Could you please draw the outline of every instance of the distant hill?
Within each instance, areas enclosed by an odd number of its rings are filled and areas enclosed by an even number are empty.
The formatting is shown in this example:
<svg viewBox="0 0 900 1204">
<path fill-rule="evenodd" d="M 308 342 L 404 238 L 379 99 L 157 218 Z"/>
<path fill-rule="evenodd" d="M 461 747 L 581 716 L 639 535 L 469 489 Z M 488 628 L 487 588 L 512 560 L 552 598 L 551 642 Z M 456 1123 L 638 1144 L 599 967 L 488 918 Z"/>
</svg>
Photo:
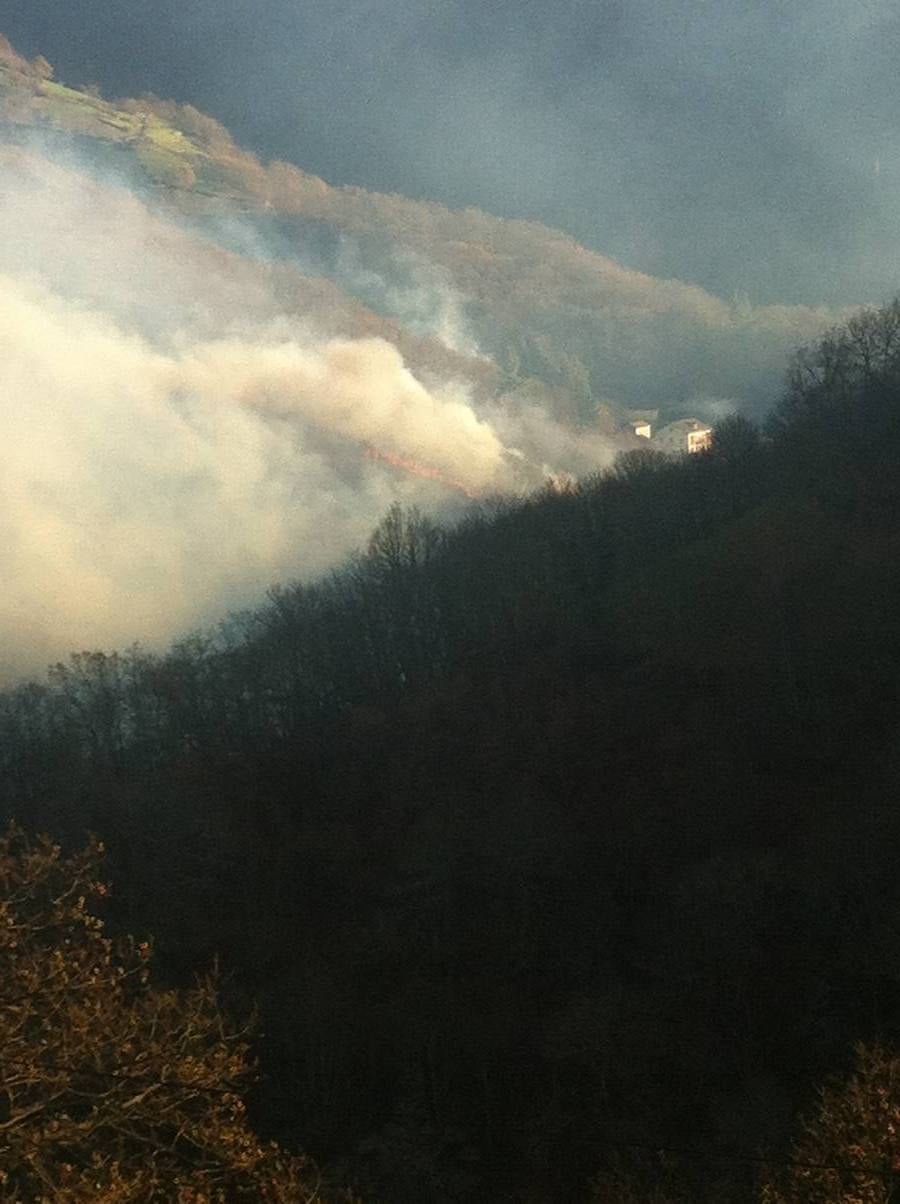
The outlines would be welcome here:
<svg viewBox="0 0 900 1204">
<path fill-rule="evenodd" d="M 26 61 L 3 38 L 0 42 L 0 132 L 5 140 L 40 156 L 77 163 L 102 180 L 114 175 L 168 216 L 248 260 L 281 261 L 293 288 L 305 293 L 309 310 L 341 311 L 341 325 L 379 328 L 416 363 L 450 356 L 453 372 L 475 383 L 482 394 L 511 404 L 537 396 L 555 418 L 575 427 L 598 426 L 605 435 L 622 428 L 628 407 L 657 407 L 670 419 L 696 411 L 698 405 L 725 400 L 757 413 L 770 404 L 791 349 L 810 340 L 843 314 L 798 305 L 760 307 L 722 300 L 689 283 L 652 278 L 587 249 L 562 232 L 534 222 L 503 220 L 474 209 L 453 211 L 441 205 L 347 187 L 337 188 L 289 163 L 265 163 L 235 144 L 224 126 L 191 106 L 149 97 L 113 101 L 57 83 L 46 60 Z"/>
</svg>

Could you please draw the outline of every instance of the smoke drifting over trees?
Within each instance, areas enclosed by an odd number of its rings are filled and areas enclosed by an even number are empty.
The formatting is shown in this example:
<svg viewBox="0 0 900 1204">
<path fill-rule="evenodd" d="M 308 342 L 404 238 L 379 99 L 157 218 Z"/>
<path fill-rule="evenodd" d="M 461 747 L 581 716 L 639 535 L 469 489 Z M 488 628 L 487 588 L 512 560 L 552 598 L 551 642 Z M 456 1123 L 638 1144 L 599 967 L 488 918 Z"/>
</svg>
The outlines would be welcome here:
<svg viewBox="0 0 900 1204">
<path fill-rule="evenodd" d="M 860 314 L 796 355 L 787 390 L 764 431 L 740 415 L 722 420 L 707 452 L 673 459 L 636 446 L 603 475 L 513 500 L 486 502 L 443 527 L 415 509 L 392 504 L 360 554 L 322 582 L 288 582 L 211 637 L 178 641 L 165 652 L 77 653 L 38 681 L 0 692 L 0 808 L 67 843 L 101 831 L 110 848 L 113 926 L 156 934 L 160 972 L 178 984 L 219 955 L 235 1000 L 260 1004 L 262 1081 L 252 1103 L 256 1130 L 307 1150 L 365 1198 L 399 1204 L 480 1204 L 484 1200 L 585 1201 L 593 1177 L 597 1203 L 745 1204 L 850 1198 L 847 1182 L 868 1184 L 858 1199 L 886 1201 L 896 1168 L 900 1041 L 896 774 L 900 712 L 900 487 L 900 304 Z M 793 1155 L 794 1113 L 812 1110 L 814 1084 L 847 1065 L 854 1041 L 867 1042 L 854 1077 L 828 1094 Z"/>
<path fill-rule="evenodd" d="M 0 37 L 0 675 L 56 664 L 0 693 L 0 880 L 0 983 L 0 1048 L 17 1056 L 0 1066 L 0 1182 L 19 1198 L 43 1189 L 61 1203 L 318 1197 L 308 1165 L 274 1151 L 308 1149 L 333 1181 L 389 1204 L 481 1204 L 485 1201 L 710 1204 L 855 1200 L 883 1204 L 897 1184 L 900 1117 L 900 812 L 895 804 L 900 724 L 900 302 L 850 313 L 722 299 L 697 286 L 632 270 L 544 226 L 328 184 L 287 163 L 264 164 L 191 104 L 149 98 L 113 103 L 58 82 L 45 58 L 26 60 Z M 747 75 L 709 30 L 709 70 L 684 111 L 706 112 L 705 82 L 717 79 L 725 114 L 741 103 Z M 644 20 L 651 62 L 697 35 L 674 36 L 671 6 L 634 3 L 618 24 Z M 672 429 L 703 434 L 698 454 L 664 454 L 635 433 L 658 406 Z M 890 26 L 875 0 L 846 23 L 856 51 Z M 553 9 L 525 3 L 523 21 L 575 59 Z M 106 841 L 113 894 L 97 884 L 96 844 L 69 858 L 93 830 Z M 773 27 L 765 4 L 738 24 L 748 51 Z M 372 37 L 374 57 L 401 37 L 402 2 Z M 811 1104 L 813 1085 L 847 1064 L 858 1041 L 857 1069 Z M 262 1024 L 245 1045 L 226 1019 L 257 1006 Z M 456 1 L 477 28 L 510 8 Z M 474 107 L 488 109 L 483 75 L 460 63 Z M 660 125 L 649 145 L 679 156 L 678 128 Z M 180 990 L 218 961 L 220 989 Z M 220 22 L 221 3 L 187 0 L 178 8 Z M 488 116 L 474 134 L 516 155 Z M 261 1059 L 247 1108 L 232 1088 Z M 161 990 L 143 981 L 152 933 Z M 525 58 L 496 79 L 507 98 Z M 797 1111 L 813 1117 L 795 1146 Z"/>
<path fill-rule="evenodd" d="M 331 286 L 223 250 L 164 221 L 128 192 L 16 150 L 3 158 L 0 373 L 6 404 L 2 412 L 4 567 L 10 585 L 0 610 L 6 655 L 3 674 L 33 667 L 69 648 L 167 636 L 257 597 L 267 584 L 283 576 L 320 574 L 363 543 L 378 515 L 396 498 L 444 509 L 460 496 L 533 485 L 542 479 L 543 457 L 529 467 L 515 447 L 516 416 L 505 414 L 503 437 L 475 406 L 484 362 L 454 353 L 436 339 L 416 336 L 368 312 Z M 529 447 L 560 457 L 553 469 L 608 463 L 613 447 L 600 439 L 578 449 L 545 414 L 543 442 L 529 421 Z M 398 343 L 418 361 L 421 380 L 406 365 Z M 419 476 L 402 469 L 406 463 L 428 470 Z"/>
<path fill-rule="evenodd" d="M 140 0 L 31 1 L 7 7 L 5 32 L 31 56 L 44 54 L 71 83 L 99 82 L 107 96 L 152 92 L 190 102 L 223 120 L 244 145 L 301 165 L 328 180 L 536 219 L 566 229 L 580 241 L 645 273 L 694 281 L 720 296 L 746 291 L 756 304 L 784 301 L 842 305 L 886 300 L 897 279 L 896 51 L 900 22 L 892 0 L 869 0 L 851 6 L 832 0 L 689 3 L 684 0 L 563 0 L 551 7 L 528 0 L 446 0 L 438 5 L 409 0 L 231 0 L 193 0 L 150 6 Z"/>
<path fill-rule="evenodd" d="M 737 311 L 702 290 L 629 272 L 546 228 L 328 186 L 287 165 L 264 166 L 233 144 L 226 130 L 191 107 L 150 100 L 110 106 L 97 97 L 64 89 L 6 45 L 0 63 L 0 94 L 16 145 L 0 149 L 0 268 L 4 299 L 2 383 L 10 402 L 3 415 L 6 566 L 14 583 L 0 611 L 8 651 L 0 673 L 9 676 L 77 647 L 164 638 L 253 599 L 274 578 L 322 573 L 361 544 L 380 513 L 397 498 L 439 510 L 458 505 L 461 496 L 531 488 L 550 477 L 595 472 L 620 449 L 623 405 L 663 399 L 685 406 L 692 395 L 737 387 L 736 399 L 697 403 L 730 409 L 761 362 L 773 372 L 784 347 L 822 326 L 823 312 L 803 309 Z M 750 349 L 746 363 L 730 356 L 739 339 Z M 211 187 L 232 200 L 203 199 Z"/>
</svg>

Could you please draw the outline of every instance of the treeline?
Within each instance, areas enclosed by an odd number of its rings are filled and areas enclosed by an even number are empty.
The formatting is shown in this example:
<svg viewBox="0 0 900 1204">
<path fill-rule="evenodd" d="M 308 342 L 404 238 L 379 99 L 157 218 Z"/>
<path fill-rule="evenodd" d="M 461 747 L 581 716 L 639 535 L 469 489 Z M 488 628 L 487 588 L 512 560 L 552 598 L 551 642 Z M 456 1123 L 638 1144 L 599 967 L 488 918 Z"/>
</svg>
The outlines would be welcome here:
<svg viewBox="0 0 900 1204">
<path fill-rule="evenodd" d="M 0 800 L 10 818 L 76 844 L 90 828 L 109 844 L 113 928 L 155 934 L 159 965 L 175 984 L 220 958 L 235 1008 L 259 1001 L 263 1079 L 252 1104 L 255 1125 L 288 1145 L 300 1144 L 368 1199 L 386 1204 L 585 1199 L 592 1175 L 611 1185 L 663 1149 L 675 1199 L 756 1199 L 759 1151 L 781 1152 L 816 1082 L 847 1065 L 855 1040 L 900 1041 L 900 816 L 896 804 L 900 670 L 900 303 L 863 314 L 797 356 L 784 396 L 764 431 L 737 417 L 721 424 L 711 453 L 672 461 L 649 450 L 626 453 L 606 475 L 529 498 L 480 504 L 451 530 L 395 506 L 358 557 L 324 581 L 273 589 L 266 605 L 159 654 L 86 652 L 0 697 Z"/>
</svg>

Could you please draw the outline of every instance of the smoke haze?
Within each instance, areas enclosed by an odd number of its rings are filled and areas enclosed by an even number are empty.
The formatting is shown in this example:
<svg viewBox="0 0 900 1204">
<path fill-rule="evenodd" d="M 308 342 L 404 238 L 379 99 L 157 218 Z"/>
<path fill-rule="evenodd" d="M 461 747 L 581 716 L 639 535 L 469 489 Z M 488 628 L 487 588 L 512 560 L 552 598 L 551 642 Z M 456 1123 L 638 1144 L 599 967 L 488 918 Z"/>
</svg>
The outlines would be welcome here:
<svg viewBox="0 0 900 1204">
<path fill-rule="evenodd" d="M 456 497 L 534 484 L 549 458 L 553 470 L 609 462 L 610 443 L 580 446 L 537 410 L 521 422 L 497 410 L 493 422 L 479 413 L 471 381 L 416 377 L 398 348 L 384 338 L 323 334 L 321 313 L 287 312 L 276 294 L 272 272 L 170 226 L 126 190 L 93 181 L 32 154 L 7 152 L 0 180 L 0 485 L 4 590 L 0 613 L 4 677 L 36 669 L 74 649 L 161 641 L 252 601 L 274 580 L 319 575 L 362 544 L 386 508 L 397 499 L 438 511 Z M 425 466 L 423 477 L 391 468 L 383 462 Z M 515 444 L 525 438 L 535 463 L 523 459 Z"/>
<path fill-rule="evenodd" d="M 718 0 L 565 0 L 553 5 L 527 0 L 306 0 L 179 0 L 117 0 L 27 0 L 4 13 L 4 31 L 27 55 L 45 54 L 70 83 L 97 81 L 108 95 L 151 92 L 191 102 L 225 122 L 243 144 L 296 163 L 336 184 L 350 184 L 549 222 L 635 269 L 694 282 L 724 298 L 745 292 L 755 306 L 782 302 L 839 305 L 879 302 L 897 288 L 898 156 L 896 71 L 900 15 L 891 0 L 862 0 L 850 6 L 833 0 Z"/>
</svg>

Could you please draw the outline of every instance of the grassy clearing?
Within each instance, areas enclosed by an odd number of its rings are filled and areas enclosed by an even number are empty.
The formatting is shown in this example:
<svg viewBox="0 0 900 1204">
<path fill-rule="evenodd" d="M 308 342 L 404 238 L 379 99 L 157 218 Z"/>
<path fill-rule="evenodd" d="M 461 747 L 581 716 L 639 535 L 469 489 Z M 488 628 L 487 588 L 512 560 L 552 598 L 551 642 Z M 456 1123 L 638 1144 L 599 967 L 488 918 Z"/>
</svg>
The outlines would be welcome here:
<svg viewBox="0 0 900 1204">
<path fill-rule="evenodd" d="M 146 147 L 146 152 L 138 157 L 160 168 L 164 176 L 169 177 L 175 171 L 177 158 L 191 159 L 202 153 L 185 134 L 154 115 L 124 112 L 103 99 L 52 81 L 42 81 L 40 108 L 47 119 L 59 128 L 92 135 L 105 140 L 129 140 Z"/>
<path fill-rule="evenodd" d="M 43 80 L 36 102 L 38 110 L 50 124 L 64 130 L 95 137 L 105 140 L 122 140 L 137 134 L 137 121 L 132 115 L 122 112 L 102 99 L 49 80 Z"/>
<path fill-rule="evenodd" d="M 145 136 L 159 147 L 173 154 L 198 154 L 198 148 L 179 130 L 165 124 L 157 118 L 152 118 L 145 129 Z"/>
<path fill-rule="evenodd" d="M 92 107 L 111 107 L 98 98 L 92 96 L 51 80 L 43 80 L 42 89 L 45 95 L 62 99 L 71 103 L 86 104 Z"/>
<path fill-rule="evenodd" d="M 17 121 L 118 145 L 136 160 L 146 177 L 155 185 L 183 190 L 196 189 L 240 201 L 261 195 L 261 168 L 253 169 L 251 157 L 225 151 L 221 153 L 205 144 L 201 133 L 186 132 L 167 120 L 165 115 L 136 106 L 123 109 L 89 92 L 80 91 L 53 80 L 30 77 L 27 84 L 27 104 Z M 0 97 L 4 91 L 4 78 L 0 72 Z"/>
</svg>

